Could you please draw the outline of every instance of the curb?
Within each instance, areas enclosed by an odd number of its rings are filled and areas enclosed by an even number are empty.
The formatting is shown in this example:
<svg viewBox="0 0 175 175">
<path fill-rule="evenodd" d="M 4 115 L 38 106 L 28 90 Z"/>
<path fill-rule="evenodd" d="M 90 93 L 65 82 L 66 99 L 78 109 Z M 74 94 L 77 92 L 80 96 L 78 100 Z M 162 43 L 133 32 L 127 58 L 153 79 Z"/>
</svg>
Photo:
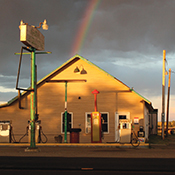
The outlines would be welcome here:
<svg viewBox="0 0 175 175">
<path fill-rule="evenodd" d="M 92 143 L 94 144 L 88 143 L 43 143 L 45 144 L 41 143 L 37 143 L 36 146 L 38 147 L 42 146 L 41 147 L 45 146 L 46 147 L 53 147 L 51 146 L 58 147 L 119 147 L 130 148 L 134 148 L 136 147 L 134 147 L 130 144 L 112 143 L 113 144 L 103 143 L 105 144 L 101 143 Z M 15 147 L 30 146 L 30 144 L 28 143 L 0 143 L 0 147 L 3 146 Z M 141 144 L 136 148 L 148 148 L 150 147 L 149 143 L 143 143 Z"/>
</svg>

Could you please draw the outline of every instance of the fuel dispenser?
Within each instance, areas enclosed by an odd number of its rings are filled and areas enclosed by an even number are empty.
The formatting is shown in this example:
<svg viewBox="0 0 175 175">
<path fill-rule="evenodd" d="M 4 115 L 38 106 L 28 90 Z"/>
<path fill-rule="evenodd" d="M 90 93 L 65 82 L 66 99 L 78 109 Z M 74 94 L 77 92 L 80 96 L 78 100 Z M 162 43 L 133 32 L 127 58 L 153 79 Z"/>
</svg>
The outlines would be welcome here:
<svg viewBox="0 0 175 175">
<path fill-rule="evenodd" d="M 3 143 L 10 143 L 11 141 L 11 122 L 9 121 L 0 121 L 0 142 Z"/>
<path fill-rule="evenodd" d="M 91 143 L 100 143 L 102 142 L 101 137 L 101 114 L 98 112 L 92 112 L 91 115 Z"/>
<path fill-rule="evenodd" d="M 38 143 L 40 142 L 40 130 L 41 128 L 40 123 L 41 125 L 41 120 L 39 120 L 35 122 L 35 142 Z M 28 134 L 29 138 L 28 136 L 29 142 L 30 144 L 31 136 L 31 126 L 30 121 L 28 121 L 29 127 Z"/>
<path fill-rule="evenodd" d="M 138 138 L 140 142 L 145 142 L 145 131 L 143 130 L 143 126 L 140 126 L 140 128 L 138 132 Z"/>
<path fill-rule="evenodd" d="M 123 143 L 130 143 L 131 141 L 131 128 L 132 120 L 126 119 L 120 119 L 119 122 L 120 136 L 120 142 Z"/>
<path fill-rule="evenodd" d="M 94 94 L 95 102 L 95 112 L 92 112 L 91 115 L 91 143 L 100 143 L 102 142 L 101 135 L 101 129 L 102 131 L 101 124 L 101 115 L 98 111 L 97 113 L 97 94 L 100 92 L 95 89 L 96 90 L 92 91 L 92 94 Z"/>
</svg>

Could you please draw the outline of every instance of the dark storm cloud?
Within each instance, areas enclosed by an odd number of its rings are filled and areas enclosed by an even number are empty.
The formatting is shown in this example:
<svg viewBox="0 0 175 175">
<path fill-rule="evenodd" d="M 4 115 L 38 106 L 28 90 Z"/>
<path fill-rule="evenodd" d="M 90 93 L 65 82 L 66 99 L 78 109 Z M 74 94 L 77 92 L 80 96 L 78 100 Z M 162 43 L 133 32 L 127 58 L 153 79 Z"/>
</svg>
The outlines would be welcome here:
<svg viewBox="0 0 175 175">
<path fill-rule="evenodd" d="M 0 13 L 1 30 L 0 35 L 0 42 L 1 54 L 0 59 L 3 60 L 3 64 L 0 65 L 1 74 L 12 75 L 16 74 L 16 69 L 18 60 L 14 54 L 15 52 L 19 52 L 22 45 L 19 40 L 19 29 L 18 27 L 21 19 L 22 20 L 30 25 L 38 26 L 40 21 L 41 23 L 45 19 L 47 19 L 49 26 L 49 31 L 41 31 L 45 36 L 46 48 L 53 52 L 54 57 L 53 55 L 52 59 L 58 59 L 58 56 L 60 56 L 59 60 L 60 59 L 64 60 L 63 55 L 67 56 L 71 46 L 72 39 L 74 39 L 74 35 L 77 29 L 77 23 L 78 25 L 80 20 L 83 12 L 87 5 L 87 1 L 67 0 L 44 0 L 40 1 L 16 0 L 15 1 L 9 0 L 1 0 Z M 10 69 L 7 68 L 10 67 Z"/>
<path fill-rule="evenodd" d="M 106 71 L 122 81 L 146 97 L 157 96 L 161 96 L 161 81 L 162 59 L 162 52 L 165 48 L 167 52 L 167 69 L 171 68 L 175 71 L 174 55 L 175 41 L 175 22 L 174 18 L 175 14 L 175 0 L 101 0 L 98 8 L 94 11 L 91 24 L 81 50 L 79 54 L 93 62 Z M 28 24 L 37 26 L 46 18 L 50 29 L 47 31 L 40 30 L 45 37 L 45 50 L 53 53 L 46 55 L 37 55 L 38 75 L 38 80 L 42 78 L 55 69 L 70 58 L 70 54 L 75 40 L 76 35 L 82 21 L 90 0 L 14 0 L 0 0 L 0 22 L 1 26 L 0 31 L 0 58 L 1 62 L 0 67 L 0 86 L 7 88 L 14 88 L 16 83 L 16 79 L 10 76 L 16 77 L 18 65 L 19 57 L 13 54 L 20 51 L 22 44 L 19 40 L 19 25 L 21 20 Z M 23 58 L 20 80 L 20 86 L 27 87 L 30 83 L 30 56 L 28 55 Z M 0 100 L 5 97 L 4 93 L 0 93 Z M 173 87 L 171 93 L 174 94 Z M 172 81 L 172 86 L 174 85 L 174 81 Z"/>
<path fill-rule="evenodd" d="M 123 52 L 135 51 L 146 55 L 162 53 L 162 50 L 165 49 L 170 52 L 174 52 L 175 42 L 175 38 L 174 34 L 175 28 L 175 22 L 174 18 L 175 14 L 175 1 L 153 0 L 146 0 L 136 1 L 132 0 L 128 1 L 122 1 L 110 1 L 110 3 L 103 1 L 101 5 L 104 9 L 97 13 L 94 19 L 94 25 L 92 25 L 90 37 L 88 37 L 86 46 L 92 44 L 92 48 L 102 50 L 109 50 L 117 53 L 118 51 Z"/>
</svg>

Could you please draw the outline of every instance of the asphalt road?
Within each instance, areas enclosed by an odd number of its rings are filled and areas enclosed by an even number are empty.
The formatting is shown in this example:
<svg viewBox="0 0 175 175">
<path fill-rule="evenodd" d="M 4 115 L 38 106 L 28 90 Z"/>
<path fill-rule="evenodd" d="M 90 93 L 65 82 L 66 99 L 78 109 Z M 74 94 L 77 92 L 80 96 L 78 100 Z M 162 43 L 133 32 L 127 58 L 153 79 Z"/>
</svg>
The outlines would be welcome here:
<svg viewBox="0 0 175 175">
<path fill-rule="evenodd" d="M 169 158 L 112 158 L 90 158 L 82 157 L 84 158 L 54 157 L 11 157 L 7 156 L 5 157 L 0 157 L 0 173 L 10 174 L 10 172 L 13 174 L 41 174 L 54 174 L 58 173 L 63 174 L 113 174 L 119 172 L 119 174 L 156 174 L 154 173 L 163 174 L 168 173 L 170 174 L 175 173 L 175 159 Z"/>
<path fill-rule="evenodd" d="M 120 175 L 172 175 L 175 173 L 173 172 L 146 172 L 136 171 L 138 172 L 132 171 L 100 171 L 70 171 L 62 170 L 64 171 L 52 170 L 0 170 L 1 175 L 20 175 L 26 174 L 24 175 L 49 175 L 59 175 L 57 174 L 64 175 L 96 175 L 117 175 L 115 174 Z"/>
<path fill-rule="evenodd" d="M 136 158 L 90 158 L 82 157 L 84 158 L 54 157 L 11 157 L 8 156 L 4 157 L 0 157 L 0 169 L 20 169 L 41 170 L 84 170 L 105 171 L 155 171 L 160 172 L 164 171 L 168 172 L 175 172 L 175 159 L 169 158 Z"/>
<path fill-rule="evenodd" d="M 35 174 L 68 174 L 117 174 L 158 174 L 175 174 L 175 147 L 162 147 L 149 149 L 147 148 L 143 148 L 131 149 L 125 148 L 91 147 L 39 147 L 40 152 L 25 152 L 26 147 L 0 147 L 0 173 L 3 174 Z"/>
</svg>

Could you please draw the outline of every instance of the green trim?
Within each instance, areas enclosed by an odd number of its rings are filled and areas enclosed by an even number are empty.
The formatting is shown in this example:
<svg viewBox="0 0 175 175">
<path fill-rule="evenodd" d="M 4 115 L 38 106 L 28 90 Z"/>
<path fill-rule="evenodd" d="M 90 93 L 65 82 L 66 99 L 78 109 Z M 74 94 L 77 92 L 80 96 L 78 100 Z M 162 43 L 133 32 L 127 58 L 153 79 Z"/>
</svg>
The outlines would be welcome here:
<svg viewBox="0 0 175 175">
<path fill-rule="evenodd" d="M 151 102 L 147 99 L 138 93 L 133 89 L 130 89 L 130 90 L 139 96 L 145 100 L 143 101 L 145 101 L 149 104 L 151 104 Z"/>
</svg>

